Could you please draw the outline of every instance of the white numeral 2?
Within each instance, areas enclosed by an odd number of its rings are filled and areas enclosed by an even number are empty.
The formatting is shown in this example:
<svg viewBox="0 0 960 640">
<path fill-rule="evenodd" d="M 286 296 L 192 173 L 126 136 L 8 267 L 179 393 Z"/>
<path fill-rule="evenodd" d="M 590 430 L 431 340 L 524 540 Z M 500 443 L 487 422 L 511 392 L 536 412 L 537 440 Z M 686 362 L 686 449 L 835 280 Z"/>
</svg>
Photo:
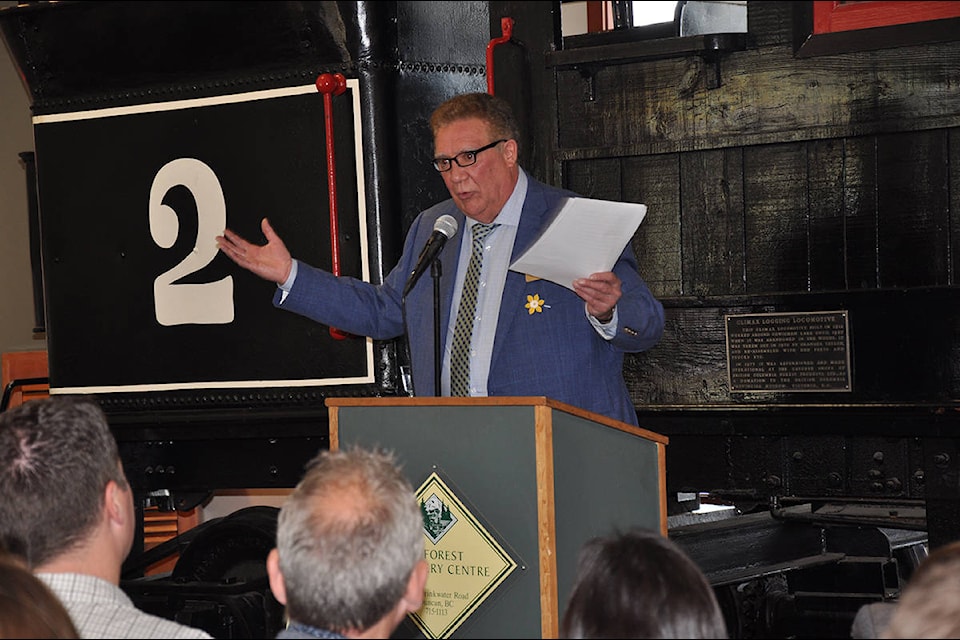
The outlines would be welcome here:
<svg viewBox="0 0 960 640">
<path fill-rule="evenodd" d="M 203 162 L 192 158 L 179 158 L 164 165 L 155 176 L 150 192 L 149 205 L 149 225 L 153 240 L 160 247 L 168 249 L 174 245 L 179 233 L 179 219 L 176 211 L 161 202 L 171 188 L 181 185 L 187 188 L 195 199 L 198 218 L 198 227 L 193 250 L 176 266 L 157 277 L 154 282 L 155 317 L 161 325 L 168 326 L 186 324 L 228 324 L 234 320 L 233 276 L 227 276 L 216 282 L 175 284 L 177 280 L 202 269 L 214 259 L 218 251 L 215 239 L 226 226 L 226 206 L 221 186 L 213 170 Z"/>
</svg>

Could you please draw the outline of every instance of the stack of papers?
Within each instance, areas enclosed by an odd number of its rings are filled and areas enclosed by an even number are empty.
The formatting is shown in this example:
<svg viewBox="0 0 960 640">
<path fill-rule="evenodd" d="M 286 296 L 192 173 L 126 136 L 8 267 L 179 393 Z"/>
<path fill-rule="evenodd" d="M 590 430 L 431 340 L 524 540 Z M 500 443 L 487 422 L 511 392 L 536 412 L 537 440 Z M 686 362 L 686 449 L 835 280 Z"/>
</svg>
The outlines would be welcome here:
<svg viewBox="0 0 960 640">
<path fill-rule="evenodd" d="M 533 277 L 546 279 L 571 289 L 573 280 L 586 277 L 594 273 L 611 271 L 645 216 L 647 208 L 644 204 L 629 203 L 573 197 L 564 202 L 552 221 L 526 251 L 511 264 L 510 269 Z"/>
</svg>

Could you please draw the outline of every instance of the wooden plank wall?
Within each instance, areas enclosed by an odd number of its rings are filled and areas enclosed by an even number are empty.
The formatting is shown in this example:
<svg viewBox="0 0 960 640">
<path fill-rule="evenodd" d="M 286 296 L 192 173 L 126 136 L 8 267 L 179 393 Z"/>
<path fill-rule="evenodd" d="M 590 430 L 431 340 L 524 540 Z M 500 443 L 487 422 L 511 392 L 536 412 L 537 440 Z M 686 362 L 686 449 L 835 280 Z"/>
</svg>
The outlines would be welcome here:
<svg viewBox="0 0 960 640">
<path fill-rule="evenodd" d="M 644 278 L 667 306 L 668 332 L 655 351 L 630 357 L 625 370 L 636 403 L 815 402 L 917 402 L 960 398 L 957 360 L 960 326 L 949 311 L 956 308 L 960 223 L 960 41 L 802 58 L 793 55 L 793 12 L 801 2 L 749 2 L 749 48 L 721 57 L 721 86 L 709 89 L 707 79 L 714 69 L 699 56 L 593 65 L 589 70 L 557 66 L 558 130 L 554 167 L 564 185 L 588 197 L 647 203 L 650 211 L 633 241 Z M 849 308 L 853 324 L 855 391 L 841 398 L 819 394 L 730 394 L 726 379 L 723 314 Z M 894 354 L 880 361 L 875 353 Z"/>
</svg>

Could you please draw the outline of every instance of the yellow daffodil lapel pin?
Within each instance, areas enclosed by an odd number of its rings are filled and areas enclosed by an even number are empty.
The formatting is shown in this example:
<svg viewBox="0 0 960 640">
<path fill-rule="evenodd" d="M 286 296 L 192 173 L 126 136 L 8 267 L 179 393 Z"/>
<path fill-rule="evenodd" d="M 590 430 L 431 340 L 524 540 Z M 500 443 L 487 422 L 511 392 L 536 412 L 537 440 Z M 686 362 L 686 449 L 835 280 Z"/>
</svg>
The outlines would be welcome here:
<svg viewBox="0 0 960 640">
<path fill-rule="evenodd" d="M 533 295 L 527 295 L 527 303 L 524 305 L 530 315 L 542 312 L 544 308 L 549 308 L 549 305 L 546 305 L 544 300 L 539 297 L 538 293 Z"/>
</svg>

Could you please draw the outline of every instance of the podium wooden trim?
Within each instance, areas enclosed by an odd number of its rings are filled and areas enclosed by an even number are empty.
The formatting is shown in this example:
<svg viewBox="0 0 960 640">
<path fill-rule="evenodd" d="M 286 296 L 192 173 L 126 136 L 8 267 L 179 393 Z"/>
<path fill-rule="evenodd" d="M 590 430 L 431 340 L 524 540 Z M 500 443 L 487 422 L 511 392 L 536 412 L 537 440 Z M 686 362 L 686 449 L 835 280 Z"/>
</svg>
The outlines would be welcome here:
<svg viewBox="0 0 960 640">
<path fill-rule="evenodd" d="M 533 433 L 536 464 L 536 486 L 538 554 L 540 598 L 540 630 L 543 638 L 557 637 L 559 633 L 559 613 L 561 606 L 558 595 L 557 536 L 554 455 L 554 412 L 559 412 L 638 437 L 655 444 L 659 493 L 657 497 L 659 528 L 662 535 L 667 536 L 666 480 L 665 473 L 665 447 L 670 442 L 666 436 L 544 397 L 365 397 L 361 398 L 328 398 L 330 450 L 338 450 L 341 444 L 341 409 L 356 407 L 375 408 L 436 407 L 533 407 Z"/>
</svg>

